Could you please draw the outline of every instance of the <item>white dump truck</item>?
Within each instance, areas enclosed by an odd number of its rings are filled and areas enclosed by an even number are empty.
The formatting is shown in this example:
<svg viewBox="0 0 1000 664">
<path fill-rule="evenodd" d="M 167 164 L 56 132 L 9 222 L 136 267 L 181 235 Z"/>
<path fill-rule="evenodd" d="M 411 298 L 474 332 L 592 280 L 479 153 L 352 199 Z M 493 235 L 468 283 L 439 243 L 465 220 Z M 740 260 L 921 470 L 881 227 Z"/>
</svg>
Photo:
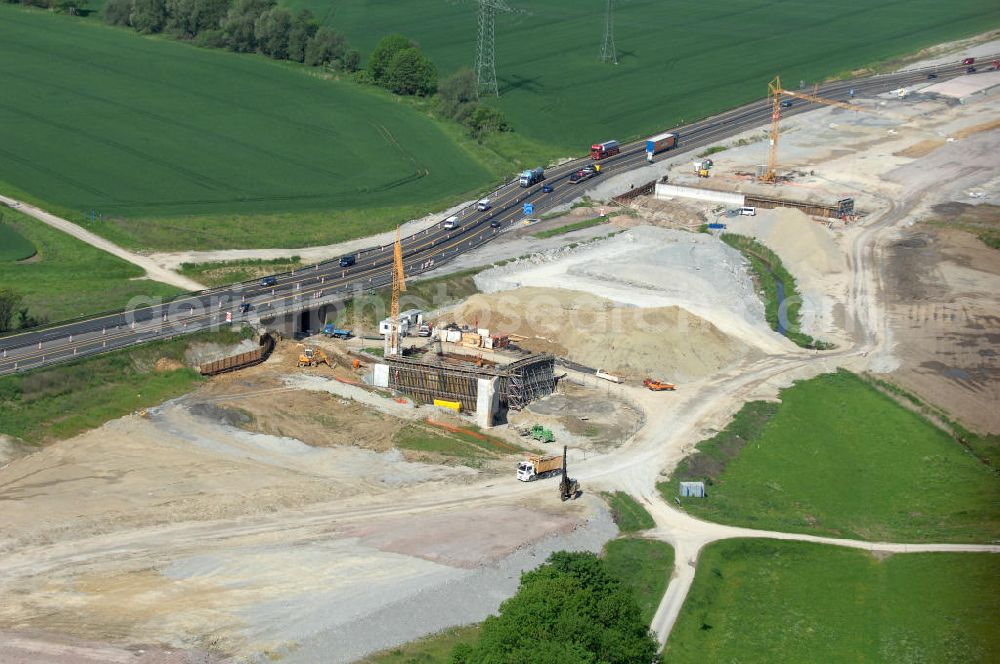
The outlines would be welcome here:
<svg viewBox="0 0 1000 664">
<path fill-rule="evenodd" d="M 526 482 L 561 474 L 562 469 L 563 455 L 529 455 L 526 459 L 520 462 L 517 467 L 517 479 Z"/>
</svg>

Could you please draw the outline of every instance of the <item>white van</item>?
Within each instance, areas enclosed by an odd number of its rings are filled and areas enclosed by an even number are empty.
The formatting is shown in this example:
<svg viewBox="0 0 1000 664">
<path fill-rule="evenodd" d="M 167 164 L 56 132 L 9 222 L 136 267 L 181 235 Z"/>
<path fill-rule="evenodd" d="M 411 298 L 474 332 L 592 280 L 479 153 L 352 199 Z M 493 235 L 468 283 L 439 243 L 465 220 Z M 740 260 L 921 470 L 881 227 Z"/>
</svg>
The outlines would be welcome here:
<svg viewBox="0 0 1000 664">
<path fill-rule="evenodd" d="M 489 198 L 482 198 L 477 203 L 477 210 L 481 211 L 485 211 L 491 209 L 491 202 Z"/>
<path fill-rule="evenodd" d="M 756 216 L 756 207 L 742 207 L 738 209 L 738 214 L 741 216 Z"/>
<path fill-rule="evenodd" d="M 443 222 L 442 227 L 447 230 L 452 230 L 458 228 L 460 221 L 458 216 L 452 216 L 447 219 Z"/>
</svg>

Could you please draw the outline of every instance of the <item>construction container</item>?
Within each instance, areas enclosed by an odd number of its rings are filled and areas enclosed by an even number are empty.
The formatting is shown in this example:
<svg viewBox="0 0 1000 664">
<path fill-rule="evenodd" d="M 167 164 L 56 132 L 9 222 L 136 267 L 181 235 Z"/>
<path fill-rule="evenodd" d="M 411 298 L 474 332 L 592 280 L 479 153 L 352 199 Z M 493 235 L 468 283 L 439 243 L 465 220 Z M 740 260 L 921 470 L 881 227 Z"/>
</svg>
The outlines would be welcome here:
<svg viewBox="0 0 1000 664">
<path fill-rule="evenodd" d="M 680 497 L 690 497 L 705 498 L 705 489 L 704 482 L 698 481 L 682 481 L 680 484 Z"/>
<path fill-rule="evenodd" d="M 433 405 L 449 409 L 457 412 L 461 412 L 461 402 L 457 401 L 451 401 L 440 399 L 433 399 Z"/>
<path fill-rule="evenodd" d="M 481 346 L 481 338 L 479 334 L 472 332 L 461 333 L 461 346 L 477 348 Z"/>
</svg>

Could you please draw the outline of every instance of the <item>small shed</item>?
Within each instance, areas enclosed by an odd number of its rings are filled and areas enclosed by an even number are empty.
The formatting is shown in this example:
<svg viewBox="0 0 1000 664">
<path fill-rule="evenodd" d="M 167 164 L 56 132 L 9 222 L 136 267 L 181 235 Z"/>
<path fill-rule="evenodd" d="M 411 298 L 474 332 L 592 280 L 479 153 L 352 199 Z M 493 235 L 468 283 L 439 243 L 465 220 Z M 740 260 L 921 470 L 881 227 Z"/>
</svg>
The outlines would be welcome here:
<svg viewBox="0 0 1000 664">
<path fill-rule="evenodd" d="M 705 489 L 704 482 L 698 481 L 682 481 L 680 484 L 680 497 L 690 497 L 705 498 Z"/>
</svg>

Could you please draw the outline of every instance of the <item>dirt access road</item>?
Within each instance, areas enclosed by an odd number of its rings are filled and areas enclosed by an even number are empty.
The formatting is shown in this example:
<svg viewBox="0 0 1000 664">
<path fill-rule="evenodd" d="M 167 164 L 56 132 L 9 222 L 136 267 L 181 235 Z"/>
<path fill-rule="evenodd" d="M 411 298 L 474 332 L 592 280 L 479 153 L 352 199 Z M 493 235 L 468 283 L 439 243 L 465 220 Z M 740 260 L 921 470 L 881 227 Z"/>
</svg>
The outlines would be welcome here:
<svg viewBox="0 0 1000 664">
<path fill-rule="evenodd" d="M 145 257 L 126 250 L 107 240 L 82 228 L 76 224 L 31 205 L 0 194 L 0 203 L 38 220 L 58 230 L 74 237 L 103 251 L 107 252 L 139 267 L 145 271 L 148 278 L 175 286 L 188 291 L 204 290 L 205 286 L 193 280 L 178 274 Z"/>
</svg>

